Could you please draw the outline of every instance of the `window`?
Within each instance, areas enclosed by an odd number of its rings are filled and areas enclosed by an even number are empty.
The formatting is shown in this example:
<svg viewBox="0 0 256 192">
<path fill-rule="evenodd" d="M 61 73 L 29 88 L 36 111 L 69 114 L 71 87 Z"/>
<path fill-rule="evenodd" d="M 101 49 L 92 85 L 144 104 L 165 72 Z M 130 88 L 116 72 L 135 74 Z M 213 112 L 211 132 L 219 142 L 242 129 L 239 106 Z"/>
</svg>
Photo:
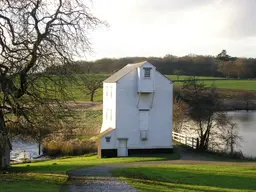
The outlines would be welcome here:
<svg viewBox="0 0 256 192">
<path fill-rule="evenodd" d="M 106 86 L 106 96 L 108 96 L 108 86 Z"/>
<path fill-rule="evenodd" d="M 112 110 L 109 110 L 110 115 L 110 119 L 112 122 Z"/>
<path fill-rule="evenodd" d="M 106 141 L 106 142 L 110 142 L 111 136 L 107 136 L 105 137 Z"/>
<path fill-rule="evenodd" d="M 144 68 L 144 78 L 150 78 L 151 74 L 150 73 L 152 68 Z"/>
<path fill-rule="evenodd" d="M 110 87 L 110 98 L 112 98 L 112 87 Z"/>
<path fill-rule="evenodd" d="M 108 117 L 108 110 L 106 110 L 106 117 L 105 117 L 107 121 Z"/>
</svg>

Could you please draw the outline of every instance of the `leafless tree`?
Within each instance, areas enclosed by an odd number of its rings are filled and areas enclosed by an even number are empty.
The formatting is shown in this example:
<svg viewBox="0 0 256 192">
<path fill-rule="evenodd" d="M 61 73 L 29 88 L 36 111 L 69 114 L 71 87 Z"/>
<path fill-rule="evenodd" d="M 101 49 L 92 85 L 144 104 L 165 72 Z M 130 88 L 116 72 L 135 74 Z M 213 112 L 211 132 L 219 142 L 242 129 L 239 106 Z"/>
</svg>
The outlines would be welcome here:
<svg viewBox="0 0 256 192">
<path fill-rule="evenodd" d="M 188 120 L 189 108 L 187 104 L 181 100 L 180 100 L 176 98 L 174 99 L 173 108 L 173 130 L 176 132 L 180 133 L 185 122 L 186 123 Z"/>
<path fill-rule="evenodd" d="M 2 0 L 0 3 L 0 131 L 3 136 L 7 131 L 5 124 L 14 120 L 13 116 L 24 119 L 33 125 L 33 113 L 37 113 L 36 105 L 47 105 L 49 113 L 52 107 L 62 104 L 63 96 L 69 96 L 64 88 L 65 86 L 64 82 L 55 76 L 46 76 L 43 72 L 46 67 L 57 65 L 61 65 L 72 62 L 74 57 L 81 56 L 90 50 L 90 43 L 88 39 L 88 33 L 93 30 L 99 25 L 105 24 L 91 14 L 88 4 L 81 0 L 58 0 L 54 1 L 46 0 Z"/>
<path fill-rule="evenodd" d="M 194 131 L 198 134 L 199 140 L 199 150 L 207 150 L 212 136 L 216 134 L 216 130 L 217 126 L 225 121 L 226 116 L 225 112 L 221 108 L 221 102 L 218 93 L 215 88 L 207 88 L 204 83 L 198 83 L 193 77 L 185 82 L 184 83 L 182 88 L 184 96 L 184 100 L 189 106 L 189 110 L 188 114 L 189 116 L 196 126 L 190 131 Z"/>
<path fill-rule="evenodd" d="M 82 81 L 84 86 L 85 86 L 85 89 L 86 95 L 90 95 L 90 101 L 94 102 L 94 96 L 97 90 L 103 86 L 103 84 L 104 76 L 99 74 L 88 74 L 81 76 Z"/>
<path fill-rule="evenodd" d="M 174 75 L 176 75 L 177 79 L 178 81 L 179 79 L 179 78 L 182 73 L 182 71 L 180 70 L 174 70 Z"/>
<path fill-rule="evenodd" d="M 229 122 L 225 125 L 227 126 L 220 126 L 220 133 L 218 137 L 220 139 L 221 143 L 223 143 L 227 150 L 228 151 L 230 151 L 230 154 L 233 155 L 235 151 L 235 146 L 239 146 L 239 143 L 244 140 L 242 138 L 237 131 L 237 127 L 236 123 L 232 123 L 231 121 L 227 121 Z"/>
</svg>

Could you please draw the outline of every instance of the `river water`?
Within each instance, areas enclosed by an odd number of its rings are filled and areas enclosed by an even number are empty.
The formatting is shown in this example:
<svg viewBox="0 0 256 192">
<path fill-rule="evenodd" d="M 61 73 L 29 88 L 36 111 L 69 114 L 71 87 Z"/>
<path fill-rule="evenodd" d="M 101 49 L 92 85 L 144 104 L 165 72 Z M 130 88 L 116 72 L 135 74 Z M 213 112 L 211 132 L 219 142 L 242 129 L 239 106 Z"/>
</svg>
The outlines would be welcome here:
<svg viewBox="0 0 256 192">
<path fill-rule="evenodd" d="M 242 151 L 242 153 L 246 156 L 252 157 L 256 157 L 256 111 L 248 111 L 250 112 L 244 111 L 231 111 L 233 112 L 228 112 L 228 116 L 232 118 L 232 122 L 236 123 L 237 125 L 238 133 L 242 138 L 243 140 L 239 142 L 240 147 L 239 145 L 237 148 Z"/>
<path fill-rule="evenodd" d="M 11 152 L 11 159 L 19 160 L 20 159 L 26 158 L 31 159 L 35 157 L 38 157 L 38 145 L 36 143 L 26 142 L 19 140 L 14 140 L 16 141 L 12 141 L 12 146 L 13 150 Z"/>
</svg>

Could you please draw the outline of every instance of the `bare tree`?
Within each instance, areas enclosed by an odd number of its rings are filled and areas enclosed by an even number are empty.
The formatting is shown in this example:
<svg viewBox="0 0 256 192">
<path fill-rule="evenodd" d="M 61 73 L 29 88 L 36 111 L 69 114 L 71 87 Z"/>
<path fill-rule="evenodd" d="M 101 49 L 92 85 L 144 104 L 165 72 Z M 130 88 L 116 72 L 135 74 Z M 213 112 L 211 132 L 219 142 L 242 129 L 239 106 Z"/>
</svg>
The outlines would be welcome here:
<svg viewBox="0 0 256 192">
<path fill-rule="evenodd" d="M 187 104 L 180 99 L 175 98 L 174 100 L 173 107 L 173 130 L 176 132 L 180 133 L 185 122 L 186 123 L 188 120 L 189 108 Z"/>
<path fill-rule="evenodd" d="M 182 71 L 180 70 L 174 70 L 174 75 L 178 76 L 177 77 L 177 80 L 179 80 L 179 78 L 182 73 Z"/>
<path fill-rule="evenodd" d="M 86 90 L 85 89 L 86 95 L 90 95 L 90 101 L 94 102 L 94 96 L 97 90 L 103 86 L 103 84 L 104 76 L 99 74 L 89 74 L 81 76 L 82 81 L 84 86 L 85 86 Z"/>
<path fill-rule="evenodd" d="M 199 140 L 199 150 L 207 150 L 209 146 L 209 142 L 211 138 L 211 136 L 216 134 L 216 129 L 219 123 L 222 123 L 226 117 L 224 112 L 221 109 L 221 104 L 219 96 L 215 88 L 207 88 L 204 83 L 198 83 L 195 78 L 191 78 L 184 82 L 182 90 L 184 94 L 184 100 L 189 106 L 189 116 L 196 126 L 193 130 L 198 134 Z"/>
<path fill-rule="evenodd" d="M 246 68 L 244 59 L 240 58 L 239 58 L 235 60 L 233 66 L 234 64 L 234 69 L 237 76 L 237 80 L 238 79 L 243 75 L 245 74 Z"/>
<path fill-rule="evenodd" d="M 12 116 L 22 117 L 28 122 L 33 124 L 33 119 L 31 114 L 37 112 L 35 106 L 42 104 L 50 104 L 52 107 L 54 103 L 62 104 L 63 99 L 62 95 L 69 95 L 63 88 L 63 81 L 54 76 L 44 76 L 43 70 L 49 66 L 60 65 L 72 62 L 74 57 L 82 55 L 90 50 L 90 43 L 88 40 L 88 32 L 94 29 L 102 22 L 91 14 L 88 6 L 81 0 L 60 0 L 56 1 L 40 0 L 24 0 L 20 1 L 12 0 L 2 0 L 0 3 L 0 95 L 0 130 L 2 134 L 6 134 L 7 130 L 4 122 L 8 122 L 13 120 Z"/>
<path fill-rule="evenodd" d="M 239 146 L 239 143 L 244 140 L 242 138 L 237 131 L 237 127 L 236 123 L 232 123 L 230 120 L 226 125 L 227 126 L 222 126 L 220 127 L 220 131 L 219 138 L 222 143 L 223 143 L 227 150 L 228 151 L 230 151 L 230 154 L 233 155 L 235 151 L 235 146 Z"/>
</svg>

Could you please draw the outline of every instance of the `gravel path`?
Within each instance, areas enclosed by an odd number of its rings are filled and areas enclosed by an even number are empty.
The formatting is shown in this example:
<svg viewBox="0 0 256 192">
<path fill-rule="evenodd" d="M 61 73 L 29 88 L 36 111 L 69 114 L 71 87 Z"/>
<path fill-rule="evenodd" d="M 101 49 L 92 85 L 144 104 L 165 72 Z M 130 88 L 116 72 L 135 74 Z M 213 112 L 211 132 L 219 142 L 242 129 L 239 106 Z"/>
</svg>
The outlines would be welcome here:
<svg viewBox="0 0 256 192">
<path fill-rule="evenodd" d="M 107 165 L 105 166 L 98 166 L 73 170 L 68 173 L 69 177 L 72 182 L 72 184 L 68 186 L 68 192 L 84 192 L 88 191 L 93 192 L 133 192 L 137 191 L 135 189 L 131 187 L 125 182 L 118 180 L 118 178 L 111 176 L 111 171 L 115 170 L 115 169 L 119 168 L 119 165 Z"/>
</svg>

